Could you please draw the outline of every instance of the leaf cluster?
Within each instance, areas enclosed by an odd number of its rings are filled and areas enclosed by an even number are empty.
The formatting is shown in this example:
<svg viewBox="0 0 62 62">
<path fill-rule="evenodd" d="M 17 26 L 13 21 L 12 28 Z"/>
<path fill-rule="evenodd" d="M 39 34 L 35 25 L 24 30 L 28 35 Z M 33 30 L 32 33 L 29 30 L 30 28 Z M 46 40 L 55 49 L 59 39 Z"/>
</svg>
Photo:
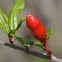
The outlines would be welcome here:
<svg viewBox="0 0 62 62">
<path fill-rule="evenodd" d="M 24 4 L 24 0 L 15 0 L 14 4 L 10 12 L 9 16 L 8 18 L 4 12 L 3 14 L 3 12 L 0 7 L 0 28 L 2 28 L 4 32 L 8 35 L 9 38 L 13 37 L 17 39 L 18 41 L 22 43 L 23 46 L 32 46 L 34 43 L 33 41 L 30 41 L 26 43 L 24 43 L 23 39 L 18 36 L 15 34 L 17 30 L 21 27 L 22 22 L 27 18 L 25 17 L 21 18 L 19 24 L 18 21 L 18 15 L 24 7 L 25 3 Z M 44 45 L 40 42 L 36 42 L 35 41 L 35 45 L 40 47 L 44 50 L 45 49 Z M 46 39 L 48 40 L 50 38 L 51 34 L 51 29 L 48 29 L 48 34 L 47 32 Z"/>
</svg>

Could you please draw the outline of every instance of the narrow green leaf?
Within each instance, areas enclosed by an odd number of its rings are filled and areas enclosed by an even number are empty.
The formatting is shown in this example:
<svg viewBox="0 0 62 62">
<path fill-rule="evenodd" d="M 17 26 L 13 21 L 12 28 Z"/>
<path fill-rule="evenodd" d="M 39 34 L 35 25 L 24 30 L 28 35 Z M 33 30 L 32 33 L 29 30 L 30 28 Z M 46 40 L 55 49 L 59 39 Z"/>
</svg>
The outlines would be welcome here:
<svg viewBox="0 0 62 62">
<path fill-rule="evenodd" d="M 23 46 L 31 46 L 35 43 L 33 41 L 29 41 L 29 42 L 23 44 Z"/>
<path fill-rule="evenodd" d="M 24 44 L 24 43 L 23 39 L 16 35 L 17 34 L 11 33 L 10 34 L 10 35 L 17 39 L 17 40 L 23 44 Z"/>
<path fill-rule="evenodd" d="M 50 37 L 52 33 L 51 29 L 49 27 L 48 32 L 46 35 L 46 39 L 47 41 Z"/>
<path fill-rule="evenodd" d="M 45 50 L 44 43 L 42 43 L 38 41 L 34 43 L 36 44 L 35 45 L 40 47 L 44 50 Z"/>
<path fill-rule="evenodd" d="M 0 26 L 5 32 L 6 33 L 8 34 L 9 32 L 9 28 L 8 24 L 6 24 L 3 18 L 3 12 L 0 7 Z"/>
<path fill-rule="evenodd" d="M 7 23 L 8 23 L 8 18 L 5 14 L 4 12 L 3 15 Z"/>
<path fill-rule="evenodd" d="M 22 23 L 25 19 L 26 21 L 26 17 L 22 18 L 21 17 L 20 23 Z"/>
<path fill-rule="evenodd" d="M 41 47 L 44 51 L 45 49 L 45 48 L 43 44 L 39 45 L 35 45 Z"/>
<path fill-rule="evenodd" d="M 9 19 L 8 24 L 10 28 L 10 30 L 15 30 L 17 28 L 18 22 L 18 15 L 20 12 L 24 7 L 24 0 L 15 0 L 15 2 L 12 9 L 10 13 L 9 17 L 8 21 Z"/>
<path fill-rule="evenodd" d="M 49 37 L 52 33 L 52 32 L 50 28 L 49 27 L 48 31 Z"/>
<path fill-rule="evenodd" d="M 33 41 L 29 41 L 25 44 L 28 44 L 33 45 L 35 43 Z"/>
<path fill-rule="evenodd" d="M 23 19 L 22 17 L 16 29 L 14 30 L 16 31 L 21 27 L 21 23 L 27 18 L 25 16 Z"/>
<path fill-rule="evenodd" d="M 38 41 L 34 43 L 38 45 L 42 44 L 44 44 L 39 41 Z"/>
<path fill-rule="evenodd" d="M 23 44 L 23 46 L 27 46 L 30 47 L 32 45 L 28 44 Z"/>
<path fill-rule="evenodd" d="M 50 37 L 48 33 L 47 32 L 46 39 L 47 41 Z"/>
</svg>

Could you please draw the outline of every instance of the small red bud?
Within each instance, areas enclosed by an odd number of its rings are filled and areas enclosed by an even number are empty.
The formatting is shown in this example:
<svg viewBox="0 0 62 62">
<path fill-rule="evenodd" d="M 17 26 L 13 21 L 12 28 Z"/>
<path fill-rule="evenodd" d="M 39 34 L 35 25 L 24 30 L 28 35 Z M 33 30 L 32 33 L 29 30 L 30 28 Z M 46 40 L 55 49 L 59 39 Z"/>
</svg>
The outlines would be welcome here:
<svg viewBox="0 0 62 62">
<path fill-rule="evenodd" d="M 46 43 L 46 30 L 45 29 L 40 22 L 39 19 L 38 19 L 34 16 L 31 14 L 27 16 L 26 19 L 26 24 L 31 33 L 34 38 L 41 41 L 41 43 L 47 44 Z"/>
</svg>

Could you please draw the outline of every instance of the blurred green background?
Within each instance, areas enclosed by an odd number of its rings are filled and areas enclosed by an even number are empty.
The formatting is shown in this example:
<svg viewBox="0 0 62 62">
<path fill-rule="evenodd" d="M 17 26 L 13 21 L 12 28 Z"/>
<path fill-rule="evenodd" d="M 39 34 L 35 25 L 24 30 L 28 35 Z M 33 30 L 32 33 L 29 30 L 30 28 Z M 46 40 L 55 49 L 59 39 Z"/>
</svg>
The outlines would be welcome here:
<svg viewBox="0 0 62 62">
<path fill-rule="evenodd" d="M 47 44 L 49 48 L 52 48 L 52 53 L 57 57 L 62 58 L 62 0 L 25 0 L 25 6 L 23 10 L 21 12 L 18 17 L 19 19 L 19 21 L 22 17 L 26 17 L 26 15 L 31 14 L 32 14 L 38 18 L 39 18 L 42 24 L 45 28 L 47 30 L 49 28 L 53 29 L 52 30 L 52 34 L 50 39 L 49 39 Z M 46 60 L 33 56 L 29 55 L 22 51 L 20 51 L 7 47 L 3 45 L 0 45 L 0 62 L 9 62 L 7 61 L 12 62 L 51 62 L 47 60 Z M 24 39 L 24 41 L 30 41 L 28 40 L 38 41 L 34 39 L 31 35 L 29 31 L 26 26 L 26 22 L 25 21 L 22 23 L 22 27 L 16 32 L 17 35 Z M 10 12 L 10 11 L 14 2 L 14 0 L 0 0 L 0 9 L 1 7 L 3 11 L 8 17 Z M 0 40 L 2 41 L 9 42 L 7 35 L 5 34 L 1 28 L 0 29 Z M 41 48 L 34 46 L 29 48 L 39 52 L 43 52 L 45 51 L 41 50 Z M 15 44 L 21 46 L 21 44 L 17 41 L 15 41 Z"/>
</svg>

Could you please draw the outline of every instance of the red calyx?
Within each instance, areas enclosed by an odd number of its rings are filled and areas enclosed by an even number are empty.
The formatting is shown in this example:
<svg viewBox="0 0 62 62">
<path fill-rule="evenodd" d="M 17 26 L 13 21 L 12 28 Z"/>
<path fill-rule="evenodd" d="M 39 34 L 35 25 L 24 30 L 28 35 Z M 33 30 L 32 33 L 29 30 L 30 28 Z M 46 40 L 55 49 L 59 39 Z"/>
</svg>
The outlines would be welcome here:
<svg viewBox="0 0 62 62">
<path fill-rule="evenodd" d="M 42 24 L 41 25 L 40 20 L 31 14 L 30 14 L 28 15 L 27 15 L 26 19 L 26 23 L 27 27 L 30 31 L 33 37 L 38 40 L 42 42 L 40 43 L 44 43 L 44 45 L 48 54 L 50 55 L 48 56 L 51 56 L 50 52 L 46 44 L 46 31 Z"/>
</svg>

